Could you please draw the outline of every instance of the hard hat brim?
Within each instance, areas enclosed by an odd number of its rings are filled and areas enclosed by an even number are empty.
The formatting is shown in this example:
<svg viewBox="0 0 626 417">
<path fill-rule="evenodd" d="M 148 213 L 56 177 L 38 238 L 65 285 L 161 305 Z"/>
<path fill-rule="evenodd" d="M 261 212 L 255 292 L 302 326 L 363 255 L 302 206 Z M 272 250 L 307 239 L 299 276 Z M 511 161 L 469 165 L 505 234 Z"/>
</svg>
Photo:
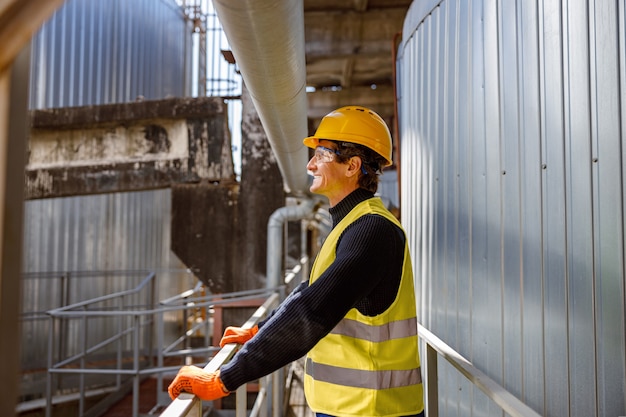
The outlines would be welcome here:
<svg viewBox="0 0 626 417">
<path fill-rule="evenodd" d="M 303 140 L 303 144 L 308 147 L 312 149 L 315 149 L 319 144 L 319 138 L 312 136 L 304 139 Z"/>
</svg>

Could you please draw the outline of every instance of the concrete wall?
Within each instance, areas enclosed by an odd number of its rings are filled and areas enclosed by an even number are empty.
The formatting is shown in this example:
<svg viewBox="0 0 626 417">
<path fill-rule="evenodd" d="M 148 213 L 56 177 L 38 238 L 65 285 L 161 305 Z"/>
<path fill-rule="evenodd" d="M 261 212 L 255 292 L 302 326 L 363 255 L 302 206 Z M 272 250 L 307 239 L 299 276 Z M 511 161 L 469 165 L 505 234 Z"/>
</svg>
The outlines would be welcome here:
<svg viewBox="0 0 626 417">
<path fill-rule="evenodd" d="M 180 182 L 217 181 L 230 181 L 234 179 L 233 163 L 226 105 L 220 98 L 192 98 L 156 100 L 128 103 L 40 110 L 32 111 L 32 128 L 30 133 L 26 188 L 28 199 L 70 196 L 164 188 Z"/>
</svg>

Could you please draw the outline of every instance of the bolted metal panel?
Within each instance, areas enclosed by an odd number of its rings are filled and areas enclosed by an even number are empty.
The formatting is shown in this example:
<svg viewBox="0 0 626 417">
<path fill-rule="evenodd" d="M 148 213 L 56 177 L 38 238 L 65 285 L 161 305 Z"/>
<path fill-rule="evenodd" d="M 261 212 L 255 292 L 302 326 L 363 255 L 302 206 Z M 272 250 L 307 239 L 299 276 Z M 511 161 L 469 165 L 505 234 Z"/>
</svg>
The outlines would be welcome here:
<svg viewBox="0 0 626 417">
<path fill-rule="evenodd" d="M 407 15 L 399 57 L 399 98 L 402 170 L 401 211 L 413 255 L 420 320 L 427 327 L 540 414 L 552 416 L 626 415 L 626 348 L 624 255 L 626 187 L 626 157 L 621 134 L 625 125 L 624 95 L 626 12 L 622 2 L 530 1 L 477 0 L 473 1 L 431 0 L 414 2 Z M 439 372 L 439 415 L 502 415 L 500 410 L 449 367 Z"/>
</svg>

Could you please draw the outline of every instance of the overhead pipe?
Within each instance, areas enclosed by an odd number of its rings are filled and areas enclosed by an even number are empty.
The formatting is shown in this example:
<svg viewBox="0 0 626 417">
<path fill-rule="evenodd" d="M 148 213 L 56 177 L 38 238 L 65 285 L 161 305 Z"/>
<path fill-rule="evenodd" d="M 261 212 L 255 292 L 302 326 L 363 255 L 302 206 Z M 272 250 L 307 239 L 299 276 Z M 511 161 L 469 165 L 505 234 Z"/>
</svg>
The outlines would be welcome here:
<svg viewBox="0 0 626 417">
<path fill-rule="evenodd" d="M 296 196 L 307 194 L 309 181 L 305 168 L 308 160 L 308 152 L 301 140 L 308 135 L 306 85 L 306 73 L 303 0 L 213 0 L 215 9 L 245 83 L 266 133 L 282 175 L 286 192 Z"/>
</svg>

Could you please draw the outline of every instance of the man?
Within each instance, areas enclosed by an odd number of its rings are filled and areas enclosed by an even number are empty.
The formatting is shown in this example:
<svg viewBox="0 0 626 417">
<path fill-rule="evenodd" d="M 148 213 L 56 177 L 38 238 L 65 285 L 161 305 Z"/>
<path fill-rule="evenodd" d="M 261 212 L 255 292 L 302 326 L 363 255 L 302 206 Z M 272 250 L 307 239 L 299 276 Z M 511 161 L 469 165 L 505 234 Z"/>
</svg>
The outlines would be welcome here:
<svg viewBox="0 0 626 417">
<path fill-rule="evenodd" d="M 309 280 L 299 285 L 270 316 L 253 329 L 227 328 L 220 344 L 237 343 L 245 344 L 231 361 L 214 374 L 192 366 L 183 367 L 168 389 L 173 399 L 182 391 L 190 392 L 205 400 L 221 398 L 244 383 L 260 378 L 306 355 L 305 393 L 309 406 L 319 416 L 423 416 L 423 391 L 418 350 L 416 309 L 411 262 L 405 234 L 399 222 L 374 195 L 382 168 L 391 165 L 392 150 L 391 137 L 386 124 L 375 112 L 363 107 L 349 106 L 333 111 L 323 118 L 314 136 L 304 139 L 304 144 L 316 151 L 306 167 L 314 178 L 309 191 L 328 197 L 333 226 L 313 265 Z"/>
</svg>

